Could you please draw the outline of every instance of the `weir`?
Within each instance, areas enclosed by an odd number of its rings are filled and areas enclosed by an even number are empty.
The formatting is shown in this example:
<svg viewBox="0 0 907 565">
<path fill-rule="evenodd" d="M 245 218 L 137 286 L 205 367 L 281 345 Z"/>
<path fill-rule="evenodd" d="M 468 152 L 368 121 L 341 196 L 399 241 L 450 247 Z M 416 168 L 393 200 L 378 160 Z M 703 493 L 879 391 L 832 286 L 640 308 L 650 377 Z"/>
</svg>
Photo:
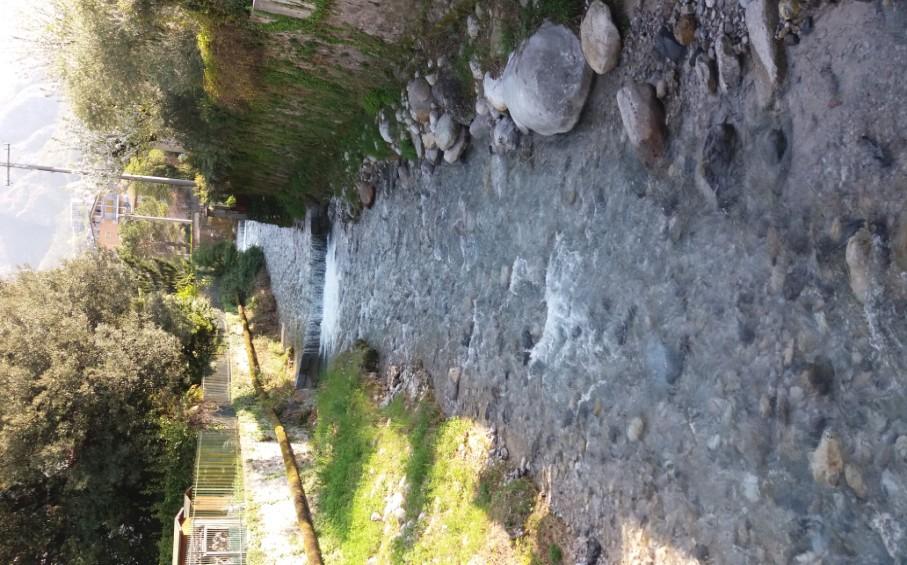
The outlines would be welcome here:
<svg viewBox="0 0 907 565">
<path fill-rule="evenodd" d="M 285 328 L 288 341 L 293 344 L 295 352 L 296 388 L 304 388 L 313 386 L 323 362 L 321 340 L 326 267 L 326 255 L 331 225 L 325 209 L 314 209 L 308 211 L 304 220 L 293 227 L 284 228 L 252 221 L 245 221 L 240 224 L 237 236 L 237 246 L 241 251 L 253 246 L 259 246 L 264 250 L 271 281 L 272 291 L 277 301 L 281 321 Z"/>
</svg>

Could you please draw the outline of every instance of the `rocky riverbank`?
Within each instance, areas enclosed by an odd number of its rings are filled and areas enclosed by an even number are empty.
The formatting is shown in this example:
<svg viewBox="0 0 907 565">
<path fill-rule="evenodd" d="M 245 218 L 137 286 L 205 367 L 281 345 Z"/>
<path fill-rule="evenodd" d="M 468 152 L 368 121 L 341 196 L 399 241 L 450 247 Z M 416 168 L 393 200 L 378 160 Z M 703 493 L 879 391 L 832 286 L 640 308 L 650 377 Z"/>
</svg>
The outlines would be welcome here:
<svg viewBox="0 0 907 565">
<path fill-rule="evenodd" d="M 778 6 L 756 0 L 748 4 L 712 2 L 622 7 L 630 26 L 623 31 L 619 64 L 604 75 L 591 77 L 588 96 L 570 133 L 550 136 L 518 132 L 534 128 L 519 115 L 493 114 L 493 131 L 508 129 L 505 143 L 473 137 L 451 164 L 425 166 L 425 160 L 369 168 L 371 207 L 355 222 L 337 205 L 331 237 L 338 307 L 331 315 L 339 349 L 365 337 L 392 363 L 422 362 L 432 376 L 439 401 L 449 413 L 470 416 L 496 429 L 499 445 L 550 493 L 552 508 L 574 528 L 580 562 L 897 563 L 907 559 L 907 352 L 907 149 L 907 87 L 896 69 L 907 69 L 907 16 L 902 3 L 843 1 L 805 7 L 785 23 Z M 270 268 L 299 252 L 277 233 L 265 247 Z M 282 312 L 305 307 L 279 292 L 281 275 L 271 271 Z M 433 134 L 431 103 L 418 133 Z"/>
</svg>

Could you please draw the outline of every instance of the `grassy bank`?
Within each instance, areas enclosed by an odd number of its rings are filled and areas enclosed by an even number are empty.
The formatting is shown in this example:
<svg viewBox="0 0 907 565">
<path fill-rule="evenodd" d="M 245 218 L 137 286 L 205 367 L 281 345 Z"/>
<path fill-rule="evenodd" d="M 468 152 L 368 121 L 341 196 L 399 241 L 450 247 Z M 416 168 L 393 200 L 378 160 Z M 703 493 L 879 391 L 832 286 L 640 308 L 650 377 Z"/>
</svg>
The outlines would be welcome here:
<svg viewBox="0 0 907 565">
<path fill-rule="evenodd" d="M 563 528 L 548 512 L 534 485 L 526 478 L 509 478 L 503 463 L 489 461 L 490 435 L 481 425 L 464 418 L 445 419 L 430 400 L 411 405 L 398 398 L 382 409 L 373 401 L 373 384 L 362 380 L 362 351 L 340 355 L 323 378 L 317 394 L 317 424 L 314 436 L 317 476 L 317 505 L 316 520 L 325 557 L 329 562 L 362 564 L 374 557 L 376 563 L 465 563 L 477 556 L 490 563 L 560 563 L 561 549 L 556 540 L 562 536 Z"/>
</svg>

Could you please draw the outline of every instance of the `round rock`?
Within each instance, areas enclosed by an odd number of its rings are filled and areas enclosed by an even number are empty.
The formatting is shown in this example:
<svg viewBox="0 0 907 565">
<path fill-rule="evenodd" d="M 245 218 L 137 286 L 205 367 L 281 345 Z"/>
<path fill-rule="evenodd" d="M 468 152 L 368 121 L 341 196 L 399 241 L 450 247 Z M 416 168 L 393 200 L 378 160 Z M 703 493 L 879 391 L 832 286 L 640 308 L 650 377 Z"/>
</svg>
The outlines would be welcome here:
<svg viewBox="0 0 907 565">
<path fill-rule="evenodd" d="M 601 0 L 594 0 L 590 5 L 581 24 L 580 30 L 582 50 L 589 65 L 597 74 L 605 74 L 617 66 L 621 48 L 621 40 L 619 32 L 612 19 L 610 9 Z"/>
</svg>

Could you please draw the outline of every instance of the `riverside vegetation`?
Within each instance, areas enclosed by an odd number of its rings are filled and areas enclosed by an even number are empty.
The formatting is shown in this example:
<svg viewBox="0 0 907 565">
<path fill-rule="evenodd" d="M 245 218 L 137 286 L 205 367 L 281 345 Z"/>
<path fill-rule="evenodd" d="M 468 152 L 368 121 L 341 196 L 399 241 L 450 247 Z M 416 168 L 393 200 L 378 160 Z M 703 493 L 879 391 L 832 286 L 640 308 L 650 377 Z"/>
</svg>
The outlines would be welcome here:
<svg viewBox="0 0 907 565">
<path fill-rule="evenodd" d="M 131 564 L 158 561 L 169 564 L 173 516 L 182 502 L 182 492 L 190 482 L 194 448 L 193 428 L 200 414 L 198 387 L 217 348 L 218 334 L 209 304 L 197 292 L 191 276 L 162 282 L 161 273 L 132 266 L 110 253 L 90 254 L 47 272 L 24 271 L 0 285 L 0 478 L 0 520 L 5 534 L 0 537 L 0 562 L 9 563 Z"/>
</svg>

